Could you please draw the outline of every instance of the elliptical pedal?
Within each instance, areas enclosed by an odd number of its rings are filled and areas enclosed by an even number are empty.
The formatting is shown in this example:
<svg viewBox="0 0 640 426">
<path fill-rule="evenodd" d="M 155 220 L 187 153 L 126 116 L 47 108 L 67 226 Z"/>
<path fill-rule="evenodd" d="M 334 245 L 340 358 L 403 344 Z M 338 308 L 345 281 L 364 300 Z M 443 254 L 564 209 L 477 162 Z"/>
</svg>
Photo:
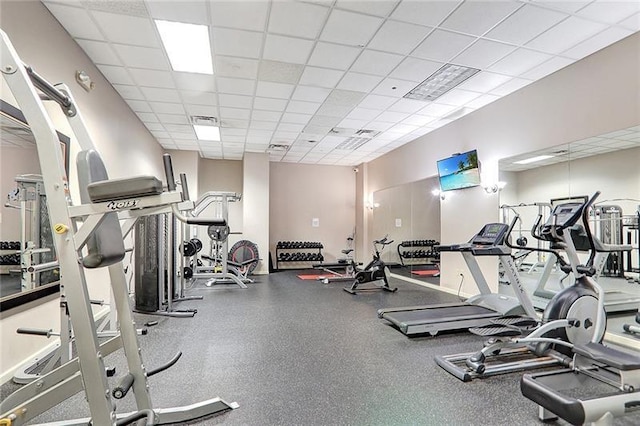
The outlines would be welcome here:
<svg viewBox="0 0 640 426">
<path fill-rule="evenodd" d="M 479 327 L 470 328 L 469 331 L 474 334 L 485 337 L 493 336 L 498 337 L 513 337 L 522 335 L 538 326 L 538 321 L 529 317 L 515 316 L 503 316 L 491 320 L 492 324 Z"/>
</svg>

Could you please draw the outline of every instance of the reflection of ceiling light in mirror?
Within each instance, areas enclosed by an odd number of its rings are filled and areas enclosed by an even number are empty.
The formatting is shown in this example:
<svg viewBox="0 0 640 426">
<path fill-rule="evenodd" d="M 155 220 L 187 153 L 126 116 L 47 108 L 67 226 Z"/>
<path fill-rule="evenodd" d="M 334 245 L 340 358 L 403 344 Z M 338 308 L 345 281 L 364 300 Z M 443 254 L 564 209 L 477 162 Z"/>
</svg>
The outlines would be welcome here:
<svg viewBox="0 0 640 426">
<path fill-rule="evenodd" d="M 537 156 L 522 160 L 518 161 L 516 161 L 512 164 L 528 164 L 544 160 L 555 157 L 552 155 L 540 155 L 538 156 Z"/>
<path fill-rule="evenodd" d="M 209 40 L 209 31 L 207 26 L 160 20 L 155 20 L 157 28 L 173 69 L 175 71 L 209 74 L 213 74 L 211 51 Z"/>
<path fill-rule="evenodd" d="M 480 69 L 471 68 L 463 66 L 451 64 L 446 64 L 405 95 L 404 98 L 423 100 L 427 100 L 431 101 L 441 96 L 477 73 Z"/>
</svg>

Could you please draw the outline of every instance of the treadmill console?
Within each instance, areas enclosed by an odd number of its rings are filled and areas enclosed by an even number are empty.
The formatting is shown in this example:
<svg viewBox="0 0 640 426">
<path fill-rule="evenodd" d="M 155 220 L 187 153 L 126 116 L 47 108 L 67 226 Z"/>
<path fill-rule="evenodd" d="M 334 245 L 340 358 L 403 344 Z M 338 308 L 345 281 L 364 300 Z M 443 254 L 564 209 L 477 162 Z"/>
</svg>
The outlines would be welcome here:
<svg viewBox="0 0 640 426">
<path fill-rule="evenodd" d="M 474 236 L 470 242 L 470 244 L 475 245 L 492 245 L 490 246 L 500 245 L 504 244 L 504 239 L 508 230 L 508 225 L 501 223 L 489 223 L 484 226 L 479 233 Z"/>
</svg>

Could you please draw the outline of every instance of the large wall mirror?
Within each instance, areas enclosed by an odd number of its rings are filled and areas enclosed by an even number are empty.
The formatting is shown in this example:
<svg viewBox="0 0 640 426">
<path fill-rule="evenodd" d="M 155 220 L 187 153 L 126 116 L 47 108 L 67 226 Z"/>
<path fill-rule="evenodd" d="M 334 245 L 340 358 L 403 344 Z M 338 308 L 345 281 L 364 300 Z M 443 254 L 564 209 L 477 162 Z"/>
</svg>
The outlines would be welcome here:
<svg viewBox="0 0 640 426">
<path fill-rule="evenodd" d="M 4 311 L 59 291 L 59 276 L 44 187 L 39 171 L 38 159 L 34 137 L 21 111 L 4 101 L 0 101 L 0 148 L 2 152 L 2 165 L 1 178 L 3 195 L 2 212 L 2 220 L 0 226 L 0 311 Z M 69 165 L 69 148 L 70 138 L 58 132 L 59 139 L 67 173 Z"/>
<path fill-rule="evenodd" d="M 373 195 L 373 200 L 369 207 L 373 210 L 373 218 L 369 234 L 372 239 L 380 239 L 385 236 L 394 241 L 382 254 L 383 261 L 392 266 L 391 271 L 397 275 L 427 281 L 434 284 L 438 284 L 439 257 L 432 247 L 440 241 L 440 198 L 433 195 L 432 190 L 439 188 L 438 177 L 434 177 L 376 191 Z"/>
<path fill-rule="evenodd" d="M 500 180 L 507 183 L 500 195 L 503 220 L 509 221 L 517 211 L 523 222 L 515 228 L 514 237 L 526 237 L 530 245 L 540 245 L 538 241 L 532 238 L 530 230 L 538 214 L 548 216 L 554 199 L 590 195 L 597 191 L 601 192 L 592 215 L 590 226 L 596 236 L 605 243 L 630 245 L 632 250 L 612 253 L 603 267 L 601 283 L 606 291 L 607 313 L 614 317 L 627 315 L 640 307 L 640 257 L 638 221 L 640 214 L 640 125 L 499 161 L 500 162 Z M 523 280 L 532 292 L 535 307 L 543 307 L 560 286 L 570 284 L 567 279 L 561 281 L 564 274 L 554 270 L 547 282 L 540 281 L 540 275 L 548 258 L 543 254 L 533 252 L 520 259 Z M 621 331 L 615 320 L 609 320 L 609 329 Z"/>
</svg>

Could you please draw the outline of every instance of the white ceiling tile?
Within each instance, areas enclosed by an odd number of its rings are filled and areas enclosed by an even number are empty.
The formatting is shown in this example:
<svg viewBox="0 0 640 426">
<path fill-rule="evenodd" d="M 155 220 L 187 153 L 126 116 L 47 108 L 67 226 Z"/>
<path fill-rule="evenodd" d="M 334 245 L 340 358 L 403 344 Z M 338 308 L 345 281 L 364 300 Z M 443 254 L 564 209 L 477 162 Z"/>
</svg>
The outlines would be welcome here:
<svg viewBox="0 0 640 426">
<path fill-rule="evenodd" d="M 486 40 L 480 39 L 459 55 L 455 57 L 453 61 L 454 63 L 480 69 L 485 69 L 490 65 L 513 51 L 515 47 L 509 45 Z"/>
<path fill-rule="evenodd" d="M 425 115 L 436 117 L 440 117 L 448 114 L 452 112 L 459 107 L 451 105 L 440 104 L 435 102 L 428 105 L 420 111 L 420 114 Z"/>
<path fill-rule="evenodd" d="M 154 102 L 150 102 L 150 105 L 154 112 L 160 114 L 185 114 L 185 110 L 182 104 L 178 103 L 168 103 Z"/>
<path fill-rule="evenodd" d="M 222 107 L 245 108 L 250 109 L 252 106 L 253 99 L 251 96 L 247 96 L 227 94 L 223 94 L 219 93 L 218 96 L 218 101 L 220 106 Z"/>
<path fill-rule="evenodd" d="M 397 124 L 389 129 L 389 132 L 407 134 L 417 130 L 421 126 L 401 123 L 402 124 Z"/>
<path fill-rule="evenodd" d="M 611 1 L 612 0 L 600 1 L 597 0 L 576 12 L 577 15 L 597 21 L 612 24 L 617 23 L 631 16 L 640 11 L 640 2 L 635 0 Z"/>
<path fill-rule="evenodd" d="M 136 84 L 127 72 L 127 70 L 123 67 L 114 66 L 108 65 L 97 65 L 98 68 L 111 84 L 117 84 L 134 85 Z"/>
<path fill-rule="evenodd" d="M 233 119 L 248 120 L 250 116 L 250 109 L 237 108 L 227 107 L 222 107 L 222 105 L 219 109 L 220 111 L 221 119 Z"/>
<path fill-rule="evenodd" d="M 354 119 L 344 118 L 338 125 L 339 127 L 355 129 L 363 129 L 370 120 L 364 120 Z"/>
<path fill-rule="evenodd" d="M 180 115 L 176 114 L 156 114 L 161 123 L 166 124 L 189 124 L 189 121 L 185 114 Z"/>
<path fill-rule="evenodd" d="M 397 4 L 398 4 L 399 0 L 347 0 L 338 0 L 335 7 L 379 16 L 384 17 L 388 16 Z"/>
<path fill-rule="evenodd" d="M 285 110 L 288 101 L 283 99 L 277 99 L 257 97 L 254 99 L 254 103 L 253 108 L 258 109 L 270 111 L 276 111 L 281 112 Z"/>
<path fill-rule="evenodd" d="M 479 93 L 460 89 L 454 88 L 438 98 L 438 102 L 441 102 L 448 105 L 454 105 L 461 106 L 471 101 L 481 95 Z"/>
<path fill-rule="evenodd" d="M 396 102 L 397 102 L 397 98 L 385 96 L 375 95 L 368 95 L 360 102 L 358 106 L 362 108 L 374 109 L 378 109 L 385 110 Z"/>
<path fill-rule="evenodd" d="M 182 90 L 189 90 L 205 92 L 212 92 L 216 90 L 214 75 L 199 74 L 178 72 L 173 72 L 173 76 L 177 87 Z"/>
<path fill-rule="evenodd" d="M 376 120 L 372 120 L 367 124 L 366 128 L 368 129 L 381 131 L 385 131 L 394 125 L 392 124 L 394 123 L 387 122 L 383 122 Z"/>
<path fill-rule="evenodd" d="M 132 100 L 126 100 L 127 104 L 131 107 L 132 111 L 137 112 L 152 112 L 151 107 L 146 101 Z M 159 130 L 157 129 L 151 129 L 154 130 Z"/>
<path fill-rule="evenodd" d="M 636 31 L 640 31 L 640 13 L 638 13 L 620 22 L 619 25 L 626 28 Z"/>
<path fill-rule="evenodd" d="M 579 10 L 589 3 L 594 0 L 570 0 L 566 1 L 554 0 L 532 0 L 534 3 L 542 6 L 568 12 L 575 12 Z"/>
<path fill-rule="evenodd" d="M 375 76 L 371 75 L 352 72 L 347 72 L 340 81 L 337 86 L 337 88 L 341 89 L 358 91 L 365 92 L 370 92 L 374 88 L 382 81 L 383 77 Z"/>
<path fill-rule="evenodd" d="M 567 14 L 526 4 L 486 34 L 486 37 L 515 44 L 523 44 L 529 41 L 533 38 L 568 16 Z"/>
<path fill-rule="evenodd" d="M 451 14 L 441 25 L 441 27 L 479 36 L 483 34 L 521 6 L 523 4 L 513 1 L 472 1 L 464 3 Z"/>
<path fill-rule="evenodd" d="M 286 62 L 274 61 L 263 59 L 260 63 L 258 74 L 258 80 L 267 81 L 278 83 L 293 84 L 297 84 L 305 66 L 301 64 L 295 64 Z"/>
<path fill-rule="evenodd" d="M 368 43 L 382 23 L 382 19 L 357 13 L 333 9 L 325 26 L 320 36 L 320 40 L 339 43 L 354 46 L 359 46 L 364 47 Z"/>
<path fill-rule="evenodd" d="M 195 136 L 195 134 L 192 126 L 190 125 L 178 124 L 168 124 L 164 125 L 164 127 L 167 131 L 172 132 L 178 132 L 184 134 L 186 133 L 191 134 Z"/>
<path fill-rule="evenodd" d="M 215 93 L 207 92 L 196 91 L 186 90 L 179 90 L 180 94 L 185 104 L 208 105 L 213 106 L 218 104 L 217 100 L 217 96 Z"/>
<path fill-rule="evenodd" d="M 171 135 L 168 132 L 164 131 L 151 131 L 152 135 L 156 138 L 164 138 L 162 139 L 170 138 Z"/>
<path fill-rule="evenodd" d="M 526 49 L 518 49 L 508 55 L 490 67 L 489 70 L 495 72 L 513 76 L 517 76 L 546 61 L 552 58 L 552 56 L 547 54 L 542 53 Z"/>
<path fill-rule="evenodd" d="M 402 97 L 414 88 L 415 88 L 416 84 L 415 82 L 410 81 L 387 78 L 386 77 L 371 93 L 382 95 L 398 97 L 398 98 Z"/>
<path fill-rule="evenodd" d="M 212 28 L 215 55 L 223 55 L 236 56 L 259 59 L 262 47 L 263 34 L 261 33 L 238 30 L 218 28 Z"/>
<path fill-rule="evenodd" d="M 470 36 L 437 29 L 433 32 L 412 52 L 412 56 L 444 62 L 449 62 L 449 60 L 461 52 L 465 48 L 471 44 L 477 38 Z"/>
<path fill-rule="evenodd" d="M 491 94 L 502 96 L 505 96 L 531 83 L 532 81 L 519 78 L 514 78 L 509 81 L 495 89 L 491 91 Z"/>
<path fill-rule="evenodd" d="M 269 19 L 268 32 L 315 39 L 318 35 L 330 9 L 318 5 L 296 2 L 296 3 L 291 2 L 277 1 L 272 4 Z"/>
<path fill-rule="evenodd" d="M 314 114 L 322 104 L 318 102 L 310 102 L 295 100 L 291 100 L 287 106 L 286 112 L 301 113 L 306 114 Z"/>
<path fill-rule="evenodd" d="M 197 1 L 182 1 L 178 2 L 162 1 L 148 1 L 145 3 L 150 15 L 155 19 L 166 20 L 170 21 L 205 25 L 209 25 L 206 2 L 202 0 Z"/>
<path fill-rule="evenodd" d="M 457 88 L 479 92 L 487 92 L 503 84 L 510 79 L 510 77 L 485 71 L 480 71 L 457 87 Z"/>
<path fill-rule="evenodd" d="M 114 51 L 108 43 L 88 40 L 75 40 L 95 64 L 101 64 L 122 66 L 122 63 Z"/>
<path fill-rule="evenodd" d="M 170 69 L 168 62 L 161 49 L 115 44 L 113 46 L 125 66 L 129 67 L 162 70 L 166 70 Z"/>
<path fill-rule="evenodd" d="M 379 110 L 369 109 L 357 107 L 352 110 L 347 116 L 346 118 L 355 119 L 365 120 L 369 121 L 373 119 L 384 111 Z"/>
<path fill-rule="evenodd" d="M 442 67 L 443 63 L 408 57 L 407 56 L 389 75 L 389 77 L 412 81 L 417 83 L 423 81 L 440 68 Z"/>
<path fill-rule="evenodd" d="M 362 48 L 346 46 L 323 42 L 318 42 L 316 45 L 310 58 L 307 64 L 318 66 L 344 70 L 348 69 L 353 63 L 362 50 Z"/>
<path fill-rule="evenodd" d="M 244 129 L 239 129 L 221 128 L 220 131 L 222 136 L 228 137 L 229 136 L 246 136 L 248 130 Z"/>
<path fill-rule="evenodd" d="M 122 97 L 123 99 L 128 100 L 145 100 L 144 96 L 138 87 L 134 86 L 123 85 L 115 84 L 111 84 Z"/>
<path fill-rule="evenodd" d="M 150 70 L 146 69 L 130 68 L 129 71 L 135 82 L 140 86 L 168 88 L 176 88 L 170 72 L 166 71 Z"/>
<path fill-rule="evenodd" d="M 316 114 L 322 116 L 342 118 L 346 116 L 350 111 L 354 107 L 350 106 L 342 106 L 330 105 L 325 102 L 319 109 Z"/>
<path fill-rule="evenodd" d="M 168 102 L 172 102 L 176 103 L 181 102 L 177 91 L 172 89 L 159 88 L 141 87 L 140 89 L 148 101 Z"/>
<path fill-rule="evenodd" d="M 351 71 L 384 76 L 390 73 L 402 60 L 404 56 L 393 54 L 374 51 L 365 49 L 352 66 Z"/>
<path fill-rule="evenodd" d="M 388 20 L 383 24 L 369 44 L 368 48 L 380 50 L 394 53 L 407 54 L 413 50 L 424 38 L 431 30 L 431 28 L 412 24 Z"/>
<path fill-rule="evenodd" d="M 265 1 L 239 1 L 217 0 L 210 2 L 211 14 L 211 22 L 216 26 L 235 28 L 258 31 L 265 31 L 267 14 L 269 3 Z"/>
<path fill-rule="evenodd" d="M 249 126 L 251 128 L 249 129 L 260 130 L 268 130 L 272 131 L 275 130 L 278 124 L 277 122 L 261 121 L 252 120 Z"/>
<path fill-rule="evenodd" d="M 284 112 L 280 122 L 285 123 L 299 124 L 303 125 L 307 123 L 311 119 L 312 115 L 310 114 L 304 114 L 289 112 Z"/>
<path fill-rule="evenodd" d="M 236 78 L 220 77 L 216 77 L 217 92 L 222 93 L 241 95 L 253 95 L 255 87 L 255 80 L 242 79 Z"/>
<path fill-rule="evenodd" d="M 102 34 L 99 30 L 93 23 L 88 13 L 85 9 L 52 3 L 45 3 L 45 5 L 54 16 L 71 36 L 80 38 L 98 40 L 105 40 Z"/>
<path fill-rule="evenodd" d="M 219 112 L 217 106 L 198 105 L 194 105 L 188 104 L 184 106 L 189 116 L 190 115 L 209 116 L 215 117 L 219 116 Z"/>
<path fill-rule="evenodd" d="M 148 123 L 158 123 L 159 121 L 156 115 L 152 113 L 138 112 L 136 114 L 143 122 Z"/>
<path fill-rule="evenodd" d="M 285 99 L 289 99 L 292 93 L 295 86 L 287 84 L 277 83 L 270 82 L 258 81 L 257 85 L 256 96 L 260 97 L 275 98 Z M 260 108 L 263 109 L 269 109 L 267 108 Z"/>
<path fill-rule="evenodd" d="M 331 92 L 331 90 L 326 88 L 314 87 L 308 86 L 298 85 L 295 90 L 291 98 L 292 99 L 305 101 L 312 102 L 324 102 L 327 97 Z"/>
<path fill-rule="evenodd" d="M 565 51 L 561 54 L 577 59 L 580 59 L 608 46 L 632 34 L 633 31 L 621 28 L 611 27 Z"/>
<path fill-rule="evenodd" d="M 429 116 L 423 115 L 415 114 L 410 116 L 402 121 L 405 125 L 406 124 L 417 126 L 423 126 L 428 124 L 436 120 L 437 118 Z"/>
<path fill-rule="evenodd" d="M 190 132 L 174 132 L 170 131 L 169 134 L 173 140 L 174 139 L 178 143 L 184 143 L 184 141 L 197 142 L 197 138 L 195 134 L 196 133 L 192 131 Z"/>
<path fill-rule="evenodd" d="M 309 121 L 308 126 L 312 126 L 320 128 L 331 128 L 336 126 L 339 121 L 336 117 L 322 116 L 317 114 Z M 323 133 L 321 131 L 314 133 Z"/>
<path fill-rule="evenodd" d="M 559 53 L 582 41 L 606 28 L 606 25 L 588 21 L 583 19 L 572 16 L 545 32 L 528 43 L 527 47 L 551 53 Z"/>
<path fill-rule="evenodd" d="M 521 75 L 524 78 L 536 80 L 544 77 L 552 73 L 569 65 L 575 61 L 562 57 L 556 56 L 547 61 L 525 73 Z"/>
<path fill-rule="evenodd" d="M 426 106 L 426 102 L 412 99 L 403 99 L 405 98 L 399 100 L 387 109 L 390 111 L 409 113 L 414 113 L 420 110 Z"/>
<path fill-rule="evenodd" d="M 284 123 L 279 123 L 277 130 L 274 134 L 274 138 L 281 140 L 294 140 L 298 137 L 300 132 L 304 129 L 304 125 L 300 124 Z"/>
<path fill-rule="evenodd" d="M 389 111 L 385 111 L 374 119 L 378 121 L 392 123 L 396 123 L 401 121 L 407 118 L 412 114 L 408 113 L 398 112 Z"/>
<path fill-rule="evenodd" d="M 214 57 L 215 75 L 229 77 L 255 79 L 258 74 L 258 67 L 259 61 L 254 59 L 239 58 L 217 55 Z"/>
<path fill-rule="evenodd" d="M 292 37 L 283 36 L 272 34 L 267 34 L 265 44 L 263 56 L 266 59 L 290 63 L 305 64 L 313 48 L 313 41 Z"/>
<path fill-rule="evenodd" d="M 440 24 L 444 18 L 450 14 L 461 2 L 461 0 L 452 0 L 448 1 L 403 1 L 392 13 L 391 18 L 407 22 L 430 26 L 436 26 Z"/>
<path fill-rule="evenodd" d="M 480 108 L 501 98 L 499 97 L 501 96 L 486 94 L 485 94 L 476 98 L 470 102 L 465 105 L 467 106 L 476 109 Z"/>
<path fill-rule="evenodd" d="M 160 42 L 157 35 L 155 27 L 150 19 L 119 14 L 97 11 L 92 11 L 92 15 L 108 41 L 115 43 L 130 44 L 138 46 L 155 47 L 160 47 Z"/>
<path fill-rule="evenodd" d="M 343 71 L 319 68 L 306 66 L 300 79 L 300 84 L 311 86 L 315 86 L 329 88 L 335 87 L 344 74 Z"/>
<path fill-rule="evenodd" d="M 273 111 L 259 110 L 253 109 L 251 116 L 252 120 L 260 121 L 264 121 L 277 122 L 281 119 L 282 113 L 278 111 Z"/>
</svg>

